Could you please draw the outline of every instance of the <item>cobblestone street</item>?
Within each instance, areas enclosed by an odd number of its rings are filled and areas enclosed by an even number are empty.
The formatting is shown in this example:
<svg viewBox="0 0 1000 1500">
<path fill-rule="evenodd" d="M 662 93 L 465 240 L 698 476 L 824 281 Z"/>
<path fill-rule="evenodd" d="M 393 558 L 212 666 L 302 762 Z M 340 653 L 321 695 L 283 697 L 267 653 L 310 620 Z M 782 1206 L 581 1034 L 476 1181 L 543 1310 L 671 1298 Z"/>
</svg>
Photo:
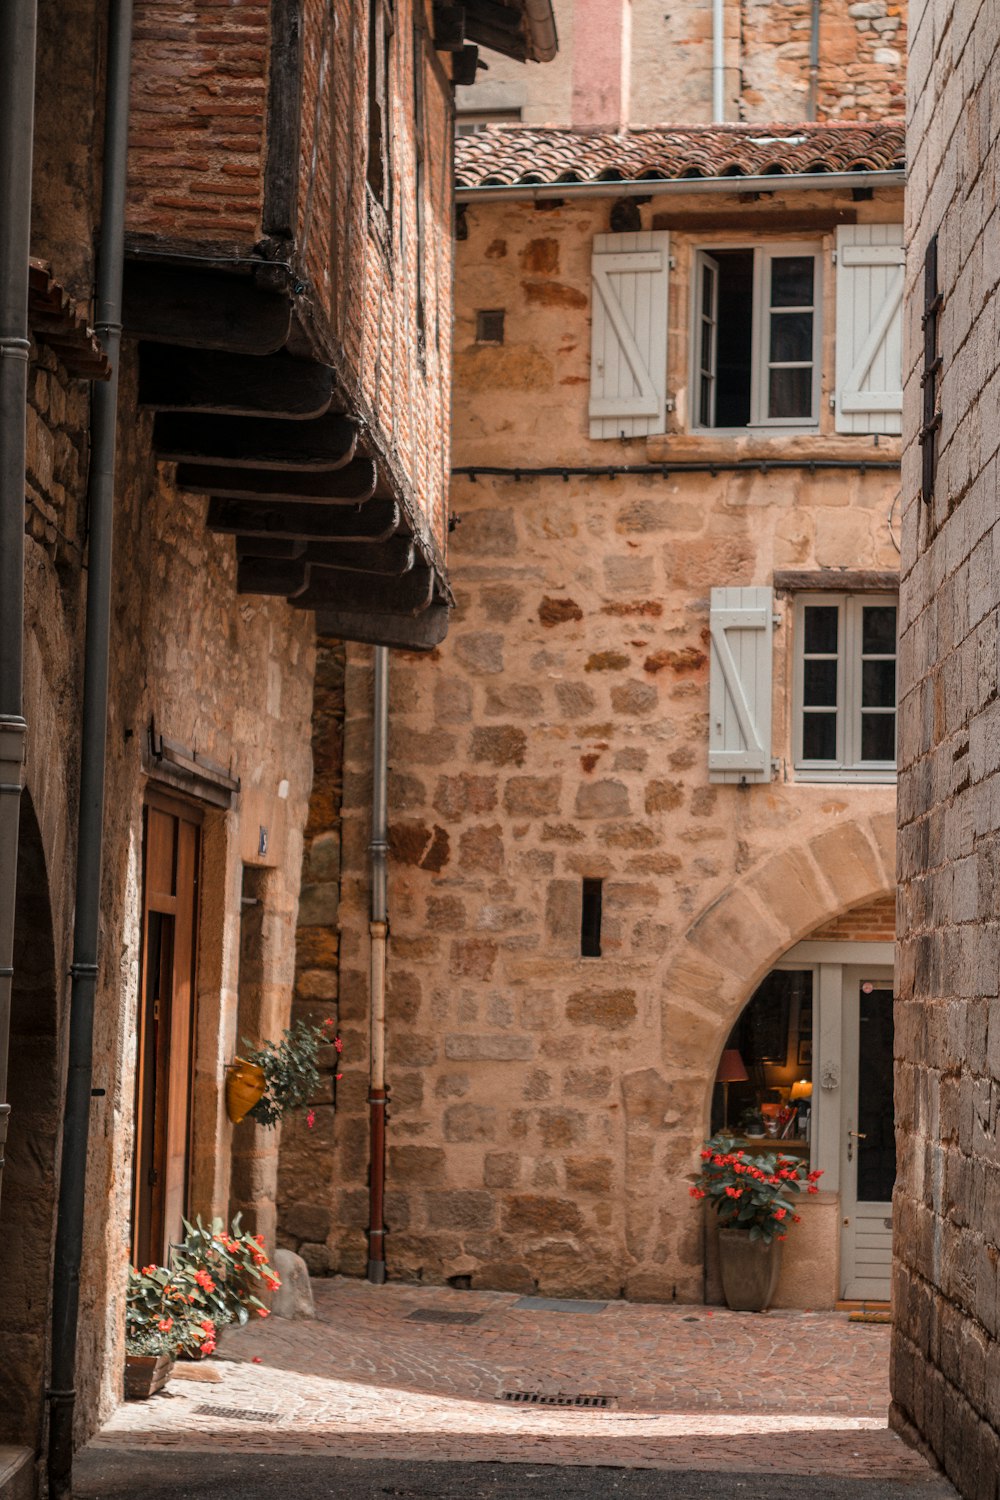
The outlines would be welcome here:
<svg viewBox="0 0 1000 1500">
<path fill-rule="evenodd" d="M 849 1323 L 846 1315 L 810 1312 L 739 1315 L 721 1309 L 554 1302 L 505 1294 L 393 1285 L 381 1288 L 343 1279 L 314 1282 L 318 1319 L 312 1323 L 270 1320 L 224 1334 L 217 1361 L 181 1368 L 163 1395 L 122 1406 L 91 1446 L 80 1467 L 83 1495 L 157 1493 L 156 1476 L 189 1472 L 177 1461 L 194 1454 L 249 1463 L 251 1455 L 372 1461 L 373 1488 L 299 1489 L 298 1494 L 452 1494 L 447 1469 L 420 1469 L 426 1463 L 532 1466 L 509 1474 L 510 1491 L 491 1483 L 483 1493 L 529 1495 L 545 1465 L 664 1471 L 688 1477 L 686 1489 L 637 1477 L 621 1494 L 715 1494 L 724 1475 L 749 1496 L 737 1474 L 765 1481 L 767 1494 L 948 1496 L 954 1492 L 887 1428 L 889 1328 Z M 410 1462 L 417 1487 L 386 1483 L 383 1466 Z M 533 1395 L 591 1400 L 569 1409 L 511 1399 Z M 545 1479 L 538 1494 L 589 1494 L 562 1474 L 558 1485 Z"/>
</svg>

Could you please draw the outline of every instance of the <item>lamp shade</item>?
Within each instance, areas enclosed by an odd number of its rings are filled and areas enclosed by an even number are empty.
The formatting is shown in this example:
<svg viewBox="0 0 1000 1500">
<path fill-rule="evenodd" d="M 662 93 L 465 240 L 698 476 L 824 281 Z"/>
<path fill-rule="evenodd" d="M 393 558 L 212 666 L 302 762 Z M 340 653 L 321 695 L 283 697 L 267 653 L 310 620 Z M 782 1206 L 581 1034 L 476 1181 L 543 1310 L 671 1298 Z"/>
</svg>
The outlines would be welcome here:
<svg viewBox="0 0 1000 1500">
<path fill-rule="evenodd" d="M 792 1102 L 811 1099 L 813 1088 L 811 1080 L 796 1080 L 791 1087 L 790 1098 Z"/>
<path fill-rule="evenodd" d="M 743 1062 L 739 1050 L 735 1048 L 728 1048 L 723 1051 L 716 1077 L 717 1082 L 727 1083 L 747 1081 L 749 1076 Z"/>
</svg>

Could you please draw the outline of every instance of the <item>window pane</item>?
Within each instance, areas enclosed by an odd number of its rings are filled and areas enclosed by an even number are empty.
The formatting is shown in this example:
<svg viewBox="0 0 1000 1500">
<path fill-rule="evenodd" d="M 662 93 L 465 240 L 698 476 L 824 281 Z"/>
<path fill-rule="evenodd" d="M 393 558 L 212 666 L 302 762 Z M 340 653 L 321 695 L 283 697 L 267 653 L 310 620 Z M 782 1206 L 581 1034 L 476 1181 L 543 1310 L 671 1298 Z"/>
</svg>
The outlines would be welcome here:
<svg viewBox="0 0 1000 1500">
<path fill-rule="evenodd" d="M 813 341 L 813 314 L 804 312 L 771 314 L 770 358 L 771 362 L 811 362 Z"/>
<path fill-rule="evenodd" d="M 803 716 L 803 756 L 805 760 L 819 761 L 823 760 L 836 761 L 836 715 L 831 713 L 812 713 L 806 712 Z"/>
<path fill-rule="evenodd" d="M 714 274 L 711 267 L 703 264 L 702 273 L 702 312 L 707 317 L 712 317 L 714 300 L 713 289 L 713 280 Z"/>
<path fill-rule="evenodd" d="M 700 380 L 699 422 L 703 426 L 711 426 L 711 379 L 707 376 L 703 375 Z"/>
<path fill-rule="evenodd" d="M 863 654 L 896 654 L 896 606 L 868 606 L 863 609 L 862 650 Z"/>
<path fill-rule="evenodd" d="M 813 302 L 814 274 L 814 258 L 810 256 L 773 258 L 771 264 L 771 306 L 811 306 Z"/>
<path fill-rule="evenodd" d="M 862 666 L 862 707 L 894 707 L 896 696 L 896 662 L 892 661 L 863 661 Z"/>
<path fill-rule="evenodd" d="M 862 714 L 861 756 L 864 761 L 879 761 L 895 765 L 895 714 Z"/>
<path fill-rule="evenodd" d="M 804 663 L 804 682 L 803 701 L 806 706 L 825 706 L 836 707 L 837 699 L 837 682 L 838 664 L 836 660 L 816 660 L 807 658 Z"/>
<path fill-rule="evenodd" d="M 835 654 L 838 649 L 838 626 L 839 606 L 806 606 L 804 610 L 804 649 L 807 654 Z"/>
<path fill-rule="evenodd" d="M 769 379 L 768 416 L 774 419 L 787 418 L 809 418 L 812 414 L 812 396 L 813 372 L 811 367 L 784 369 L 771 369 Z"/>
<path fill-rule="evenodd" d="M 708 372 L 711 368 L 712 342 L 712 325 L 707 319 L 703 319 L 702 324 L 701 355 L 701 370 Z"/>
</svg>

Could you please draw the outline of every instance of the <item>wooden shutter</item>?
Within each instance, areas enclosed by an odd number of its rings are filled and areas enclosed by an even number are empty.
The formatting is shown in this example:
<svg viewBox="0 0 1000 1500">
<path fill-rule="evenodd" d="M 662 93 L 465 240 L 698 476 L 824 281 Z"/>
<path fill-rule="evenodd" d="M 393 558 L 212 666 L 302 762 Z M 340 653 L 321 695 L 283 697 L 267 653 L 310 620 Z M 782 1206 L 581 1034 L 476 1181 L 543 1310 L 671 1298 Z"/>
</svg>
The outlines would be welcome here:
<svg viewBox="0 0 1000 1500">
<path fill-rule="evenodd" d="M 725 782 L 771 781 L 771 721 L 773 601 L 770 587 L 730 587 L 711 590 L 710 637 L 710 681 L 709 780 Z"/>
<path fill-rule="evenodd" d="M 837 229 L 836 406 L 836 428 L 837 432 L 897 434 L 901 432 L 902 398 L 902 301 L 904 278 L 903 226 L 899 224 L 842 226 Z"/>
<path fill-rule="evenodd" d="M 658 231 L 595 236 L 592 263 L 592 340 L 590 414 L 590 438 L 636 437 L 665 430 L 669 247 L 669 233 Z"/>
</svg>

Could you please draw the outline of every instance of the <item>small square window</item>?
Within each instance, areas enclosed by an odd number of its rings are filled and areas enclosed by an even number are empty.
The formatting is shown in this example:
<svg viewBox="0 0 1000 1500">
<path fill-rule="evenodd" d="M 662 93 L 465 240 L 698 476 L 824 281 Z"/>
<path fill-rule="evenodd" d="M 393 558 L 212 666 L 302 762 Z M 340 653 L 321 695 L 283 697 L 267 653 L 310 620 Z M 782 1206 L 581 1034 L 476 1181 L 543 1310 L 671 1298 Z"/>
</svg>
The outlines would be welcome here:
<svg viewBox="0 0 1000 1500">
<path fill-rule="evenodd" d="M 795 696 L 794 763 L 799 780 L 843 779 L 885 781 L 895 778 L 897 698 L 896 667 L 897 602 L 894 596 L 818 594 L 798 596 L 795 611 Z"/>
<path fill-rule="evenodd" d="M 503 344 L 504 337 L 505 309 L 492 309 L 490 310 L 478 310 L 476 314 L 476 342 L 483 344 Z"/>
<path fill-rule="evenodd" d="M 810 245 L 775 245 L 698 252 L 695 282 L 694 408 L 698 427 L 729 429 L 750 426 L 817 426 L 819 406 L 819 256 Z"/>
</svg>

